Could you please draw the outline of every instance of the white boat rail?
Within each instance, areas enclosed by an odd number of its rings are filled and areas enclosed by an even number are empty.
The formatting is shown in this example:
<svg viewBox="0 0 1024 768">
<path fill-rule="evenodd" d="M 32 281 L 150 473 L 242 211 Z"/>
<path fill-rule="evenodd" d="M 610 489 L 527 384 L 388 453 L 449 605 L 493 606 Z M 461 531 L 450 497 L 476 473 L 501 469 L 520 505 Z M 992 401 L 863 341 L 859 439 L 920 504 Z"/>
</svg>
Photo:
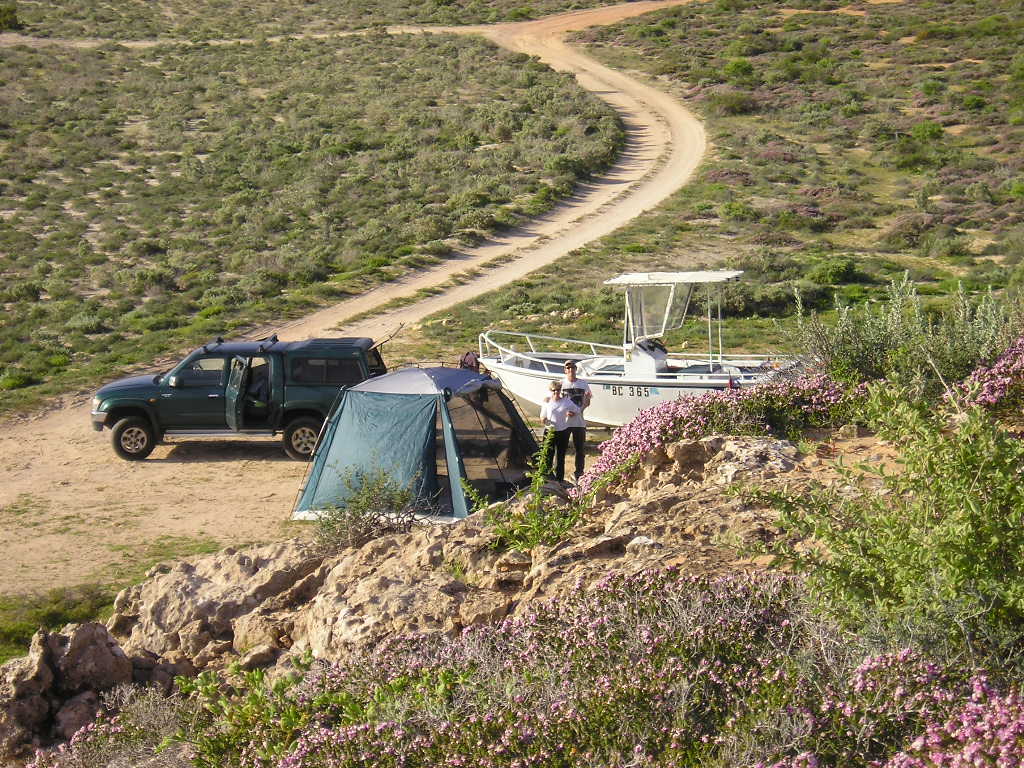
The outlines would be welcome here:
<svg viewBox="0 0 1024 768">
<path fill-rule="evenodd" d="M 624 351 L 622 346 L 537 334 L 499 330 L 490 330 L 478 335 L 479 357 L 496 359 L 548 373 L 561 375 L 565 360 L 571 359 L 579 363 L 582 359 L 614 356 L 622 358 Z M 787 367 L 791 360 L 788 356 L 763 354 L 735 354 L 731 355 L 702 353 L 669 352 L 667 356 L 671 360 L 701 361 L 711 366 L 762 365 L 777 363 L 782 367 Z M 573 349 L 558 352 L 551 350 L 550 341 Z M 535 342 L 549 342 L 547 351 L 541 351 Z M 517 348 L 514 344 L 523 343 L 529 350 Z M 508 337 L 503 339 L 499 342 L 496 337 Z"/>
<path fill-rule="evenodd" d="M 490 330 L 479 335 L 478 340 L 480 358 L 488 357 L 505 360 L 513 358 L 538 364 L 544 372 L 562 374 L 565 360 L 579 361 L 580 357 L 599 357 L 611 353 L 620 357 L 623 353 L 622 345 L 613 345 L 567 338 L 500 330 Z M 575 351 L 555 352 L 545 352 L 543 357 L 537 356 L 542 353 L 537 348 L 535 341 L 555 342 L 561 345 L 572 345 Z M 529 348 L 528 352 L 515 347 L 517 340 L 522 340 Z M 494 339 L 498 336 L 511 337 L 512 341 L 499 342 Z"/>
</svg>

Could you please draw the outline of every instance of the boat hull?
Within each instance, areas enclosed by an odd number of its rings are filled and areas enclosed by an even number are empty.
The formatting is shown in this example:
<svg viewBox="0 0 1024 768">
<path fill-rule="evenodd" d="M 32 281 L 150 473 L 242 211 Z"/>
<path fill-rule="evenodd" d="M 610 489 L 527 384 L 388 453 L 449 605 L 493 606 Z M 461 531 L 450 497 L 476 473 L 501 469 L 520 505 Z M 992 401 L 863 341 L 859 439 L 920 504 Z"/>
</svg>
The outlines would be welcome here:
<svg viewBox="0 0 1024 768">
<path fill-rule="evenodd" d="M 587 382 L 592 392 L 592 401 L 585 414 L 588 423 L 612 426 L 621 426 L 633 420 L 640 411 L 665 402 L 715 391 L 750 386 L 763 380 L 765 376 L 746 376 L 712 375 L 699 377 L 644 380 L 580 375 L 580 379 Z M 502 362 L 495 358 L 480 360 L 506 390 L 539 408 L 544 399 L 549 395 L 549 382 L 563 378 L 559 374 L 527 369 Z"/>
</svg>

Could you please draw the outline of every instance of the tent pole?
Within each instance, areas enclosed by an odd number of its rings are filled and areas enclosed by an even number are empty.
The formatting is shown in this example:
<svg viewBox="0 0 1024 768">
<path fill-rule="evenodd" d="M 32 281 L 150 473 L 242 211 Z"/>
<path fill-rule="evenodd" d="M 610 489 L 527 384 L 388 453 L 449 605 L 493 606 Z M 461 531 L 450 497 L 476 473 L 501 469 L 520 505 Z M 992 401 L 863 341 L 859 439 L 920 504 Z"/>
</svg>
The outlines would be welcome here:
<svg viewBox="0 0 1024 768">
<path fill-rule="evenodd" d="M 336 415 L 338 406 L 345 393 L 345 389 L 341 388 L 335 398 L 319 433 L 315 449 L 309 460 L 304 471 L 303 478 L 299 489 L 293 500 L 292 509 L 293 516 L 305 491 L 315 463 L 316 451 L 320 447 L 324 434 L 331 424 Z"/>
</svg>

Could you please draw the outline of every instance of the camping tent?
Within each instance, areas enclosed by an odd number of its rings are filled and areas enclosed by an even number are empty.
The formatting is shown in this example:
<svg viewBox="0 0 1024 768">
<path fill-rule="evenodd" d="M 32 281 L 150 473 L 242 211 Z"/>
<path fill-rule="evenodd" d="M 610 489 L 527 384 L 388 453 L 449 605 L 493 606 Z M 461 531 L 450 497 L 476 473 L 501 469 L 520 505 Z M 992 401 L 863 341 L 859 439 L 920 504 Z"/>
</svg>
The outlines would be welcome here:
<svg viewBox="0 0 1024 768">
<path fill-rule="evenodd" d="M 462 485 L 464 479 L 487 498 L 505 498 L 524 481 L 528 463 L 537 450 L 536 440 L 497 381 L 472 370 L 440 367 L 403 369 L 343 390 L 324 428 L 292 519 L 315 519 L 322 509 L 343 503 L 351 492 L 354 478 L 382 470 L 403 486 L 412 488 L 419 498 L 431 504 L 439 513 L 465 518 L 468 509 Z"/>
</svg>

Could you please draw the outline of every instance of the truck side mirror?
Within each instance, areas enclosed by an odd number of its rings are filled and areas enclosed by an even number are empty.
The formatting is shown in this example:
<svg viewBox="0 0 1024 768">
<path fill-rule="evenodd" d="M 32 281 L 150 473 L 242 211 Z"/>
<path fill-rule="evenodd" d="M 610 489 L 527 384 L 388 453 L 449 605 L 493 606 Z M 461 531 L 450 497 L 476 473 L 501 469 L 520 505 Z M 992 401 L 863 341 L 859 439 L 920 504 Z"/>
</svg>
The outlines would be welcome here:
<svg viewBox="0 0 1024 768">
<path fill-rule="evenodd" d="M 182 382 L 179 376 L 175 375 L 169 377 L 168 382 L 169 386 L 173 388 L 179 388 L 182 386 Z"/>
</svg>

